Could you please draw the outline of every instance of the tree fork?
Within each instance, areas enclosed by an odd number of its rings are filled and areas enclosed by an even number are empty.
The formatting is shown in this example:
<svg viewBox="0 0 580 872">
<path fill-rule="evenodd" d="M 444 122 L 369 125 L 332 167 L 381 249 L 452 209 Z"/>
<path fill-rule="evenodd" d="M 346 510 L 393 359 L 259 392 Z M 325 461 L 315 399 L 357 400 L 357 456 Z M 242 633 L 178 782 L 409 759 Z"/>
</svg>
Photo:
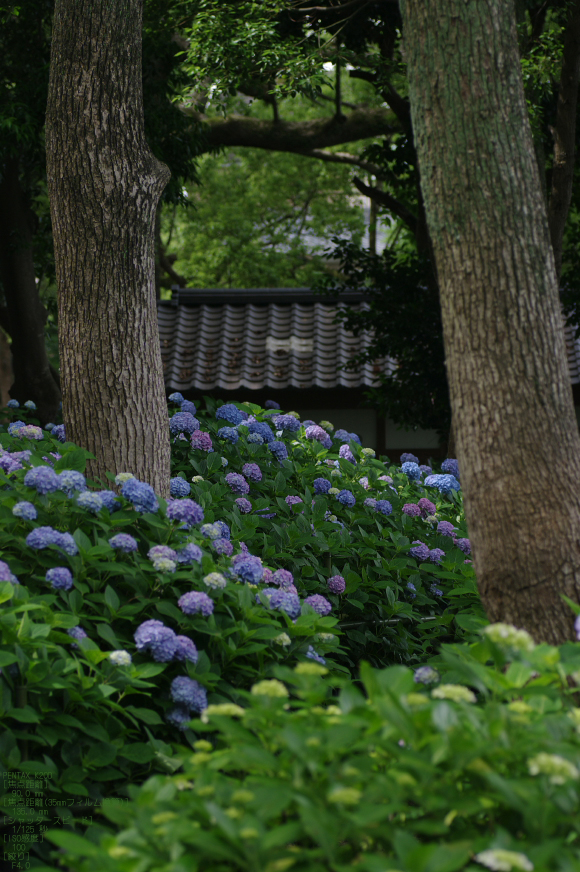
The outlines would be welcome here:
<svg viewBox="0 0 580 872">
<path fill-rule="evenodd" d="M 437 265 L 451 403 L 465 499 L 465 508 L 481 598 L 490 619 L 507 621 L 530 631 L 538 641 L 557 643 L 573 638 L 573 616 L 560 597 L 562 593 L 580 602 L 580 443 L 569 379 L 555 265 L 521 79 L 513 0 L 400 0 L 413 125 L 427 219 Z"/>
<path fill-rule="evenodd" d="M 145 141 L 143 119 L 141 44 L 143 0 L 111 0 L 89 4 L 68 0 L 56 0 L 46 125 L 47 169 L 57 269 L 63 409 L 67 438 L 90 450 L 98 458 L 89 464 L 88 475 L 106 483 L 105 472 L 128 471 L 152 485 L 161 496 L 169 496 L 170 447 L 154 288 L 154 227 L 157 204 L 169 177 L 169 170 L 154 157 Z"/>
</svg>

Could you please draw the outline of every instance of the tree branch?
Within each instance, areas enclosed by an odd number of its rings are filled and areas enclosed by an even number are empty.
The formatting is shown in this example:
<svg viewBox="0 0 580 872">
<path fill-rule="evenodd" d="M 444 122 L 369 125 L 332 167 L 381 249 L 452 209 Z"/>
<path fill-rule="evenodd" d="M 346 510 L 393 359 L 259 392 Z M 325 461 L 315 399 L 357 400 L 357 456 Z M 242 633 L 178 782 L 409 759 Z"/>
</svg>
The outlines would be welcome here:
<svg viewBox="0 0 580 872">
<path fill-rule="evenodd" d="M 565 32 L 562 65 L 555 126 L 552 131 L 554 138 L 554 152 L 551 189 L 548 210 L 548 221 L 557 274 L 560 275 L 562 263 L 562 240 L 571 200 L 575 157 L 576 114 L 580 76 L 580 0 L 576 0 L 572 8 Z"/>
<path fill-rule="evenodd" d="M 318 149 L 313 149 L 309 151 L 300 152 L 303 156 L 315 158 L 328 162 L 332 162 L 346 164 L 359 167 L 369 173 L 381 179 L 387 178 L 382 168 L 355 155 L 343 152 L 328 152 Z"/>
<path fill-rule="evenodd" d="M 224 118 L 203 116 L 190 107 L 182 107 L 183 111 L 197 121 L 205 123 L 204 130 L 205 139 L 208 149 L 219 147 L 253 147 L 267 150 L 291 152 L 304 152 L 394 133 L 392 112 L 382 107 L 356 109 L 339 121 L 333 117 L 303 122 L 265 121 L 246 116 L 231 115 Z"/>
<path fill-rule="evenodd" d="M 405 98 L 401 97 L 393 86 L 389 82 L 385 82 L 385 87 L 378 88 L 379 79 L 378 75 L 369 71 L 360 69 L 354 69 L 349 72 L 350 77 L 357 78 L 371 83 L 379 92 L 396 116 L 405 131 L 410 135 L 412 131 L 409 101 Z"/>
<path fill-rule="evenodd" d="M 359 192 L 373 200 L 379 205 L 387 209 L 400 218 L 415 235 L 417 227 L 417 218 L 411 213 L 409 209 L 389 194 L 377 188 L 371 187 L 364 184 L 360 178 L 354 177 L 353 182 Z"/>
</svg>

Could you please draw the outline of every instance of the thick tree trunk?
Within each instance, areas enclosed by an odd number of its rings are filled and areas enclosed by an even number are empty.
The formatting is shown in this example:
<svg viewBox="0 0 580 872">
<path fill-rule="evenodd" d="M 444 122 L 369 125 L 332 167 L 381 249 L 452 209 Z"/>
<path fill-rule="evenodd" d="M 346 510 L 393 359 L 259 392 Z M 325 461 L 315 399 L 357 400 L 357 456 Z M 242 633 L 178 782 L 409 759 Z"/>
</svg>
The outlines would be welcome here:
<svg viewBox="0 0 580 872">
<path fill-rule="evenodd" d="M 10 396 L 22 402 L 32 400 L 36 403 L 39 420 L 44 424 L 55 418 L 61 398 L 58 384 L 52 374 L 46 350 L 44 328 L 46 320 L 46 312 L 39 298 L 34 269 L 30 215 L 20 183 L 18 161 L 12 158 L 3 164 L 0 185 L 0 276 L 6 304 L 3 314 L 3 325 L 11 337 L 12 365 L 14 381 L 10 389 Z"/>
<path fill-rule="evenodd" d="M 438 270 L 450 394 L 469 533 L 481 597 L 490 619 L 511 622 L 530 631 L 536 639 L 557 643 L 573 637 L 573 616 L 559 594 L 580 602 L 580 439 L 573 408 L 554 261 L 521 80 L 513 0 L 401 0 L 413 124 L 428 223 Z"/>
<path fill-rule="evenodd" d="M 63 410 L 67 437 L 93 452 L 98 459 L 89 465 L 89 475 L 105 481 L 105 472 L 129 471 L 150 484 L 163 496 L 168 496 L 170 447 L 155 300 L 154 273 L 154 225 L 157 203 L 170 175 L 168 169 L 154 158 L 144 138 L 141 75 L 141 40 L 142 0 L 107 0 L 101 3 L 80 3 L 75 0 L 56 0 L 46 128 L 47 166 L 59 294 L 59 323 Z"/>
</svg>

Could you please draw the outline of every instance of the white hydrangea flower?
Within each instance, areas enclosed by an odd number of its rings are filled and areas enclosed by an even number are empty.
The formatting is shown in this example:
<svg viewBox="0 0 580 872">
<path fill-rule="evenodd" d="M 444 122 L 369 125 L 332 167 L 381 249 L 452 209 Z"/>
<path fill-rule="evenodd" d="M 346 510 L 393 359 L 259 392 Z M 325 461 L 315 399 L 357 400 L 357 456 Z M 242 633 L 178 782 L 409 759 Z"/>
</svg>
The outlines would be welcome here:
<svg viewBox="0 0 580 872">
<path fill-rule="evenodd" d="M 374 449 L 370 448 L 362 448 L 362 454 L 368 457 L 375 457 L 376 453 Z"/>
<path fill-rule="evenodd" d="M 224 457 L 222 455 L 221 460 L 222 466 L 224 467 L 228 466 L 228 460 Z"/>
<path fill-rule="evenodd" d="M 336 476 L 340 477 L 342 474 L 340 469 L 332 469 L 330 473 L 331 477 Z"/>
<path fill-rule="evenodd" d="M 472 691 L 462 685 L 450 684 L 443 684 L 431 691 L 432 698 L 441 699 L 446 699 L 458 702 L 476 703 L 476 698 Z"/>
<path fill-rule="evenodd" d="M 114 665 L 121 666 L 131 665 L 132 659 L 130 653 L 124 650 L 117 650 L 110 652 L 109 657 L 110 660 Z"/>
<path fill-rule="evenodd" d="M 128 480 L 135 478 L 134 474 L 127 472 L 123 472 L 115 475 L 115 484 L 120 485 L 124 484 Z"/>
<path fill-rule="evenodd" d="M 327 643 L 332 643 L 337 638 L 334 634 L 330 633 L 318 633 L 317 638 L 320 642 Z"/>
<path fill-rule="evenodd" d="M 331 487 L 328 492 L 328 494 L 332 495 L 336 495 L 340 493 L 340 489 L 339 488 Z"/>
<path fill-rule="evenodd" d="M 203 476 L 199 475 L 196 475 L 192 477 L 191 481 L 195 483 L 199 482 L 200 481 L 204 481 L 204 480 Z"/>
<path fill-rule="evenodd" d="M 331 422 L 327 421 L 320 421 L 320 426 L 324 429 L 330 432 L 331 432 L 335 429 L 333 424 Z"/>
<path fill-rule="evenodd" d="M 528 769 L 531 775 L 535 776 L 541 774 L 548 775 L 551 783 L 558 785 L 564 784 L 566 780 L 578 779 L 580 775 L 579 770 L 568 760 L 558 755 L 541 752 L 528 760 Z"/>
<path fill-rule="evenodd" d="M 204 709 L 200 718 L 203 723 L 209 723 L 209 718 L 213 715 L 235 717 L 242 717 L 245 711 L 243 708 L 233 703 L 223 703 L 221 704 L 211 704 Z"/>
<path fill-rule="evenodd" d="M 503 849 L 489 849 L 475 855 L 474 859 L 479 863 L 494 872 L 511 872 L 511 870 L 523 870 L 523 872 L 532 872 L 534 865 L 525 854 Z"/>
<path fill-rule="evenodd" d="M 291 639 L 288 634 L 284 632 L 273 638 L 273 643 L 286 647 L 291 644 Z"/>
<path fill-rule="evenodd" d="M 294 672 L 299 675 L 318 676 L 322 676 L 328 673 L 328 669 L 315 662 L 310 661 L 298 663 L 294 669 Z"/>
<path fill-rule="evenodd" d="M 513 625 L 502 623 L 494 623 L 482 628 L 481 633 L 488 637 L 497 646 L 507 650 L 525 653 L 533 650 L 535 646 L 533 639 L 527 631 L 518 629 Z"/>
<path fill-rule="evenodd" d="M 347 805 L 354 805 L 359 803 L 362 796 L 362 792 L 356 788 L 346 787 L 338 787 L 331 791 L 327 796 L 327 801 L 333 803 L 339 803 Z"/>
<path fill-rule="evenodd" d="M 176 568 L 176 562 L 168 558 L 162 557 L 157 558 L 153 559 L 153 566 L 156 571 L 163 572 L 175 572 Z"/>
<path fill-rule="evenodd" d="M 571 709 L 568 713 L 568 715 L 572 720 L 575 727 L 576 731 L 580 733 L 580 708 L 574 708 Z"/>
<path fill-rule="evenodd" d="M 289 692 L 283 683 L 276 679 L 259 681 L 251 687 L 251 695 L 264 696 L 274 698 L 285 698 L 289 696 Z"/>
<path fill-rule="evenodd" d="M 215 589 L 221 589 L 225 587 L 227 583 L 226 578 L 220 573 L 216 572 L 212 572 L 203 578 L 203 582 L 209 587 Z"/>
<path fill-rule="evenodd" d="M 288 415 L 294 417 L 299 420 L 300 419 L 300 415 L 298 412 L 294 411 L 292 411 L 285 413 Z"/>
</svg>

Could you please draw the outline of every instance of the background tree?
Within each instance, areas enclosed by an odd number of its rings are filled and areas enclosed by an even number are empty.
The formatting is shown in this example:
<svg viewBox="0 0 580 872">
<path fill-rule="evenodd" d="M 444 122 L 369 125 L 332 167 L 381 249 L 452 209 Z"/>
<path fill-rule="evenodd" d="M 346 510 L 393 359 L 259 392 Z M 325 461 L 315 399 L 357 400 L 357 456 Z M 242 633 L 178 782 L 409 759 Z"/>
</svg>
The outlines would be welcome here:
<svg viewBox="0 0 580 872">
<path fill-rule="evenodd" d="M 46 127 L 47 167 L 59 294 L 59 327 L 64 420 L 68 438 L 96 454 L 88 473 L 105 481 L 105 472 L 129 471 L 151 484 L 160 495 L 168 497 L 170 448 L 154 289 L 154 226 L 158 202 L 171 173 L 154 156 L 145 140 L 142 94 L 141 48 L 142 0 L 114 0 L 106 4 L 80 5 L 73 0 L 57 0 L 54 18 Z"/>
<path fill-rule="evenodd" d="M 414 135 L 421 169 L 422 187 L 439 280 L 447 366 L 467 518 L 482 601 L 490 619 L 507 621 L 526 628 L 537 639 L 557 643 L 573 637 L 572 616 L 561 595 L 580 600 L 580 478 L 575 461 L 580 454 L 580 443 L 571 394 L 554 257 L 522 83 L 513 6 L 510 0 L 451 1 L 443 8 L 432 0 L 405 0 L 401 3 Z"/>
</svg>

